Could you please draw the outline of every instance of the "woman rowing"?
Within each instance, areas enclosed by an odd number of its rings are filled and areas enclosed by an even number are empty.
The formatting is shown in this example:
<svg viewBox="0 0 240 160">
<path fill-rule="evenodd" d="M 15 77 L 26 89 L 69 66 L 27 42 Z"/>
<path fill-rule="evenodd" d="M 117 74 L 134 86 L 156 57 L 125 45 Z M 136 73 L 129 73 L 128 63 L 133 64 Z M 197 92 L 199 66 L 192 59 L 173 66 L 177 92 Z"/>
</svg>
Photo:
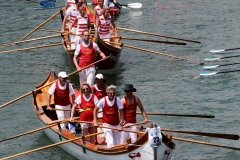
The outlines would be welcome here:
<svg viewBox="0 0 240 160">
<path fill-rule="evenodd" d="M 91 24 L 89 19 L 86 13 L 86 6 L 84 4 L 79 7 L 79 9 L 80 15 L 77 16 L 70 26 L 69 30 L 71 30 L 73 26 L 77 23 L 77 27 L 75 40 L 75 44 L 76 48 L 78 44 L 79 45 L 82 41 L 83 43 L 83 30 L 88 30 L 90 34 L 91 32 Z"/>
<path fill-rule="evenodd" d="M 99 18 L 96 24 L 96 28 L 98 29 L 98 33 L 100 37 L 100 38 L 105 39 L 108 41 L 110 41 L 111 33 L 110 27 L 112 26 L 113 28 L 113 35 L 114 33 L 117 37 L 117 29 L 113 20 L 111 16 L 110 17 L 110 13 L 109 8 L 104 8 L 102 12 L 103 12 L 103 15 L 99 17 Z"/>
<path fill-rule="evenodd" d="M 80 90 L 81 94 L 77 97 L 71 111 L 71 114 L 70 121 L 74 123 L 73 116 L 78 105 L 79 105 L 81 110 L 83 110 L 80 114 L 80 121 L 94 122 L 93 121 L 93 111 L 99 101 L 98 100 L 96 96 L 94 95 L 92 90 L 90 86 L 87 82 L 84 82 L 81 86 Z M 94 124 L 88 123 L 83 123 L 85 122 L 81 123 L 80 122 L 83 136 L 88 134 L 92 134 L 97 132 L 96 127 L 92 125 Z M 95 144 L 96 142 L 95 136 L 91 136 L 89 142 Z"/>
<path fill-rule="evenodd" d="M 96 25 L 96 23 L 101 15 L 102 15 L 102 10 L 107 7 L 107 6 L 103 4 L 104 2 L 104 0 L 99 0 L 98 3 L 98 4 L 94 9 L 94 25 Z"/>
</svg>

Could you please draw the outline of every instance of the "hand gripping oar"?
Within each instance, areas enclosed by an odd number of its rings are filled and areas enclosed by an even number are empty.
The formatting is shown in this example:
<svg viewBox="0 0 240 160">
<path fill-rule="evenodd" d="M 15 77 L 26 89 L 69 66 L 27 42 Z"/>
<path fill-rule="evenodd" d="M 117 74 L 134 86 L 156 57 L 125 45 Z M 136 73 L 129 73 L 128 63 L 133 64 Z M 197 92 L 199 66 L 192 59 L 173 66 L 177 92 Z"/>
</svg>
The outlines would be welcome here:
<svg viewBox="0 0 240 160">
<path fill-rule="evenodd" d="M 119 4 L 117 5 L 124 6 L 131 8 L 142 8 L 142 4 L 140 3 L 133 3 L 125 4 L 121 4 L 117 3 Z"/>
<path fill-rule="evenodd" d="M 188 117 L 203 118 L 215 118 L 215 116 L 211 115 L 195 115 L 181 114 L 168 114 L 153 112 L 146 112 L 147 115 L 154 115 L 169 116 L 173 116 Z M 138 114 L 143 114 L 140 112 L 135 112 Z"/>
<path fill-rule="evenodd" d="M 97 132 L 99 133 L 90 134 L 83 136 L 82 136 L 75 138 L 67 140 L 52 144 L 41 147 L 34 149 L 23 152 L 10 156 L 0 159 L 3 160 L 7 160 L 7 159 L 16 157 L 22 155 L 34 152 L 45 149 L 56 146 L 70 142 L 71 142 L 84 138 L 82 137 L 86 138 L 100 134 L 102 134 L 105 132 Z"/>
<path fill-rule="evenodd" d="M 233 147 L 227 146 L 216 144 L 211 143 L 207 142 L 194 140 L 181 138 L 176 137 L 172 137 L 172 139 L 182 141 L 193 143 L 206 145 L 213 146 L 217 147 L 230 149 L 235 150 L 240 150 L 240 148 Z"/>
<path fill-rule="evenodd" d="M 239 50 L 240 48 L 234 48 L 230 49 L 226 49 L 214 50 L 210 50 L 210 53 L 217 53 L 225 51 L 235 50 Z"/>
<path fill-rule="evenodd" d="M 52 84 L 58 80 L 58 79 L 46 85 L 36 89 L 25 94 L 19 97 L 4 104 L 0 106 L 0 109 L 10 104 L 23 98 L 31 94 L 33 93 L 31 92 L 37 92 L 35 91 L 41 90 L 41 89 L 51 85 Z M 87 66 L 81 69 L 82 70 L 98 63 L 104 60 L 101 60 L 103 59 L 99 60 L 91 64 L 90 64 Z M 70 76 L 78 72 L 77 70 L 73 72 L 69 74 L 67 75 Z M 111 56 L 108 56 L 105 58 L 109 58 Z"/>
<path fill-rule="evenodd" d="M 136 30 L 125 28 L 117 27 L 118 29 L 127 31 L 139 33 L 151 35 L 156 36 L 168 38 L 179 40 L 191 42 L 198 43 L 202 43 L 199 41 L 191 40 L 180 38 L 173 37 L 169 36 L 162 35 L 160 34 L 156 34 L 148 32 L 147 32 Z"/>
<path fill-rule="evenodd" d="M 230 63 L 228 64 L 216 65 L 212 65 L 204 66 L 203 69 L 211 69 L 223 66 L 227 66 L 231 65 L 240 64 L 240 63 Z"/>
<path fill-rule="evenodd" d="M 213 61 L 223 59 L 231 58 L 236 57 L 240 57 L 240 55 L 235 55 L 233 56 L 220 57 L 216 58 L 205 58 L 205 61 Z"/>
<path fill-rule="evenodd" d="M 58 124 L 56 123 L 52 123 L 52 124 L 39 128 L 33 130 L 20 134 L 18 134 L 18 135 L 3 139 L 4 140 L 0 140 L 0 142 L 1 142 L 12 139 L 16 138 L 29 134 L 42 130 L 46 129 L 47 128 L 53 127 L 54 126 Z M 58 121 L 59 123 L 63 123 L 69 121 L 69 118 L 66 118 Z M 74 117 L 74 119 L 79 119 L 79 117 Z"/>
<path fill-rule="evenodd" d="M 203 71 L 199 74 L 202 76 L 209 76 L 217 74 L 226 73 L 235 72 L 239 72 L 240 70 L 231 70 L 233 71 L 229 71 L 215 72 Z"/>
</svg>

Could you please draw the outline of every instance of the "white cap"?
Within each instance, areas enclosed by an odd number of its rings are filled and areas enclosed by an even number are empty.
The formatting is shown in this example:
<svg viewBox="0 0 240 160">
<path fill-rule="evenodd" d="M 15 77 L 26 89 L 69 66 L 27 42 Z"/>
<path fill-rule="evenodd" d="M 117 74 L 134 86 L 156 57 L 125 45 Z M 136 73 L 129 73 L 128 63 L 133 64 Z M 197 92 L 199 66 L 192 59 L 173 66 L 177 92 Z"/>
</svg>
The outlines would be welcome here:
<svg viewBox="0 0 240 160">
<path fill-rule="evenodd" d="M 59 71 L 58 77 L 65 78 L 69 76 L 65 73 L 67 72 L 62 72 L 64 71 L 60 72 Z"/>
<path fill-rule="evenodd" d="M 97 74 L 95 77 L 95 78 L 100 79 L 104 79 L 104 76 L 101 74 Z"/>
</svg>

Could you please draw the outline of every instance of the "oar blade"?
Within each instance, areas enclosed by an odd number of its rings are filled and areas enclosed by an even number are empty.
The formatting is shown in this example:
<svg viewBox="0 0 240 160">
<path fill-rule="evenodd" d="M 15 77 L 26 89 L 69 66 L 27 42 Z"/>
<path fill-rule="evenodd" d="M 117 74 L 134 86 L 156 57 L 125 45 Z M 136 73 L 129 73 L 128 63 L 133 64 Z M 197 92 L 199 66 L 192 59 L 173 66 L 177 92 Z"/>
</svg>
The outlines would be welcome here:
<svg viewBox="0 0 240 160">
<path fill-rule="evenodd" d="M 213 72 L 203 71 L 199 74 L 202 76 L 209 76 L 217 74 L 219 72 Z"/>
<path fill-rule="evenodd" d="M 218 50 L 210 50 L 210 53 L 217 53 L 225 51 L 225 49 L 222 49 Z"/>
<path fill-rule="evenodd" d="M 127 5 L 129 8 L 142 8 L 142 4 L 140 3 L 131 3 Z"/>
<path fill-rule="evenodd" d="M 221 58 L 205 58 L 205 61 L 212 61 L 219 60 Z"/>
<path fill-rule="evenodd" d="M 219 67 L 221 65 L 211 65 L 207 66 L 204 66 L 203 69 L 213 69 Z"/>
<path fill-rule="evenodd" d="M 41 1 L 39 4 L 46 7 L 54 7 L 56 5 L 54 3 L 46 1 Z"/>
</svg>

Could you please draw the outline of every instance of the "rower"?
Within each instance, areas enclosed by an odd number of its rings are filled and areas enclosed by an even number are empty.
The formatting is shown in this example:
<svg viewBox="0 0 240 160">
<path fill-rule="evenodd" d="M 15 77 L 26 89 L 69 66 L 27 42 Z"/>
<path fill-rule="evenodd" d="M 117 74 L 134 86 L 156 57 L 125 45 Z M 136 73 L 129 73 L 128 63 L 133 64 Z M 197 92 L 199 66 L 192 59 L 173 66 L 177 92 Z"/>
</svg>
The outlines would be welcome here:
<svg viewBox="0 0 240 160">
<path fill-rule="evenodd" d="M 94 117 L 94 121 L 93 122 L 94 126 L 98 126 L 97 115 L 98 110 L 101 109 L 103 110 L 103 126 L 108 127 L 115 128 L 121 130 L 123 129 L 123 124 L 124 120 L 123 115 L 123 106 L 120 99 L 119 98 L 115 96 L 116 90 L 117 87 L 112 85 L 111 85 L 106 88 L 107 94 L 108 95 L 101 99 L 95 108 L 93 113 Z M 105 137 L 107 143 L 107 147 L 109 148 L 114 146 L 115 145 L 120 144 L 120 133 L 118 130 L 114 130 L 106 128 L 103 128 Z"/>
<path fill-rule="evenodd" d="M 97 103 L 99 102 L 96 96 L 97 95 L 94 95 L 92 90 L 90 86 L 87 82 L 85 82 L 81 85 L 80 90 L 81 94 L 77 97 L 71 111 L 71 116 L 70 121 L 73 122 L 74 122 L 73 116 L 75 112 L 78 105 L 81 107 L 79 108 L 83 110 L 80 115 L 80 121 L 86 121 L 91 123 L 81 123 L 82 135 L 84 136 L 88 134 L 92 134 L 97 132 L 96 127 L 90 122 L 93 122 L 93 111 Z M 95 136 L 91 136 L 89 142 L 95 144 L 96 142 Z"/>
<path fill-rule="evenodd" d="M 65 5 L 65 7 L 64 7 L 66 11 L 69 7 L 74 6 L 72 7 L 76 6 L 76 4 L 75 0 L 66 0 Z M 83 0 L 81 0 L 81 1 L 82 1 Z"/>
<path fill-rule="evenodd" d="M 64 33 L 65 31 L 66 24 L 69 19 L 68 27 L 69 31 L 69 32 L 73 33 L 69 35 L 70 41 L 74 43 L 71 43 L 71 49 L 75 49 L 76 48 L 75 39 L 75 34 L 77 29 L 77 25 L 75 24 L 71 26 L 71 25 L 76 18 L 76 17 L 80 15 L 79 10 L 79 8 L 82 4 L 82 0 L 75 0 L 75 3 L 76 5 L 70 7 L 66 10 L 66 14 L 63 21 L 62 25 L 62 29 L 61 32 Z"/>
<path fill-rule="evenodd" d="M 135 124 L 136 122 L 136 116 L 137 106 L 138 106 L 141 112 L 144 119 L 145 124 L 146 123 L 149 121 L 147 117 L 146 112 L 142 105 L 141 100 L 136 96 L 132 94 L 132 93 L 137 91 L 132 84 L 126 84 L 123 89 L 126 95 L 126 96 L 121 99 L 121 101 L 124 107 L 124 117 L 126 124 L 125 123 L 126 130 L 132 130 L 137 131 L 137 126 L 132 126 L 132 124 Z M 126 143 L 126 140 L 130 138 L 132 143 L 136 142 L 137 138 L 137 134 L 136 133 L 128 132 L 121 132 L 121 144 L 124 143 Z M 127 127 L 127 125 L 131 125 L 130 127 Z"/>
<path fill-rule="evenodd" d="M 94 9 L 94 25 L 96 25 L 96 23 L 101 15 L 102 15 L 102 9 L 106 8 L 107 6 L 103 4 L 104 2 L 104 0 L 99 0 L 98 3 L 98 4 Z"/>
<path fill-rule="evenodd" d="M 104 0 L 104 5 L 110 7 L 111 8 L 112 7 L 116 7 L 121 8 L 119 6 L 119 2 L 118 4 L 117 0 Z"/>
<path fill-rule="evenodd" d="M 96 28 L 98 29 L 98 33 L 101 39 L 102 38 L 107 40 L 105 41 L 110 41 L 111 33 L 110 26 L 114 27 L 113 28 L 113 33 L 111 34 L 115 34 L 116 37 L 117 35 L 117 29 L 113 20 L 111 16 L 110 17 L 110 13 L 109 8 L 104 8 L 102 12 L 103 12 L 103 15 L 99 17 L 99 19 L 96 24 Z"/>
<path fill-rule="evenodd" d="M 74 42 L 75 46 L 79 45 L 82 41 L 83 43 L 83 38 L 82 34 L 84 30 L 88 30 L 90 34 L 91 32 L 91 25 L 88 15 L 86 13 L 86 7 L 84 4 L 79 7 L 79 11 L 80 13 L 71 24 L 69 29 L 73 29 L 72 28 L 76 23 L 77 27 L 75 40 Z"/>
<path fill-rule="evenodd" d="M 70 109 L 71 107 L 71 103 L 69 95 L 71 96 L 73 103 L 75 100 L 75 95 L 73 88 L 71 84 L 67 82 L 68 74 L 67 76 L 66 72 L 59 72 L 58 76 L 59 80 L 52 84 L 48 91 L 47 104 L 47 110 L 53 110 L 51 106 L 50 107 L 50 103 L 52 95 L 54 95 L 54 100 L 55 108 L 58 109 L 63 109 L 63 110 L 56 110 L 56 113 L 59 120 L 61 120 L 65 118 L 69 118 L 70 116 L 70 111 L 64 111 L 65 108 L 66 109 Z M 62 130 L 65 130 L 66 128 L 66 123 L 62 123 L 64 124 L 60 124 Z"/>
</svg>

